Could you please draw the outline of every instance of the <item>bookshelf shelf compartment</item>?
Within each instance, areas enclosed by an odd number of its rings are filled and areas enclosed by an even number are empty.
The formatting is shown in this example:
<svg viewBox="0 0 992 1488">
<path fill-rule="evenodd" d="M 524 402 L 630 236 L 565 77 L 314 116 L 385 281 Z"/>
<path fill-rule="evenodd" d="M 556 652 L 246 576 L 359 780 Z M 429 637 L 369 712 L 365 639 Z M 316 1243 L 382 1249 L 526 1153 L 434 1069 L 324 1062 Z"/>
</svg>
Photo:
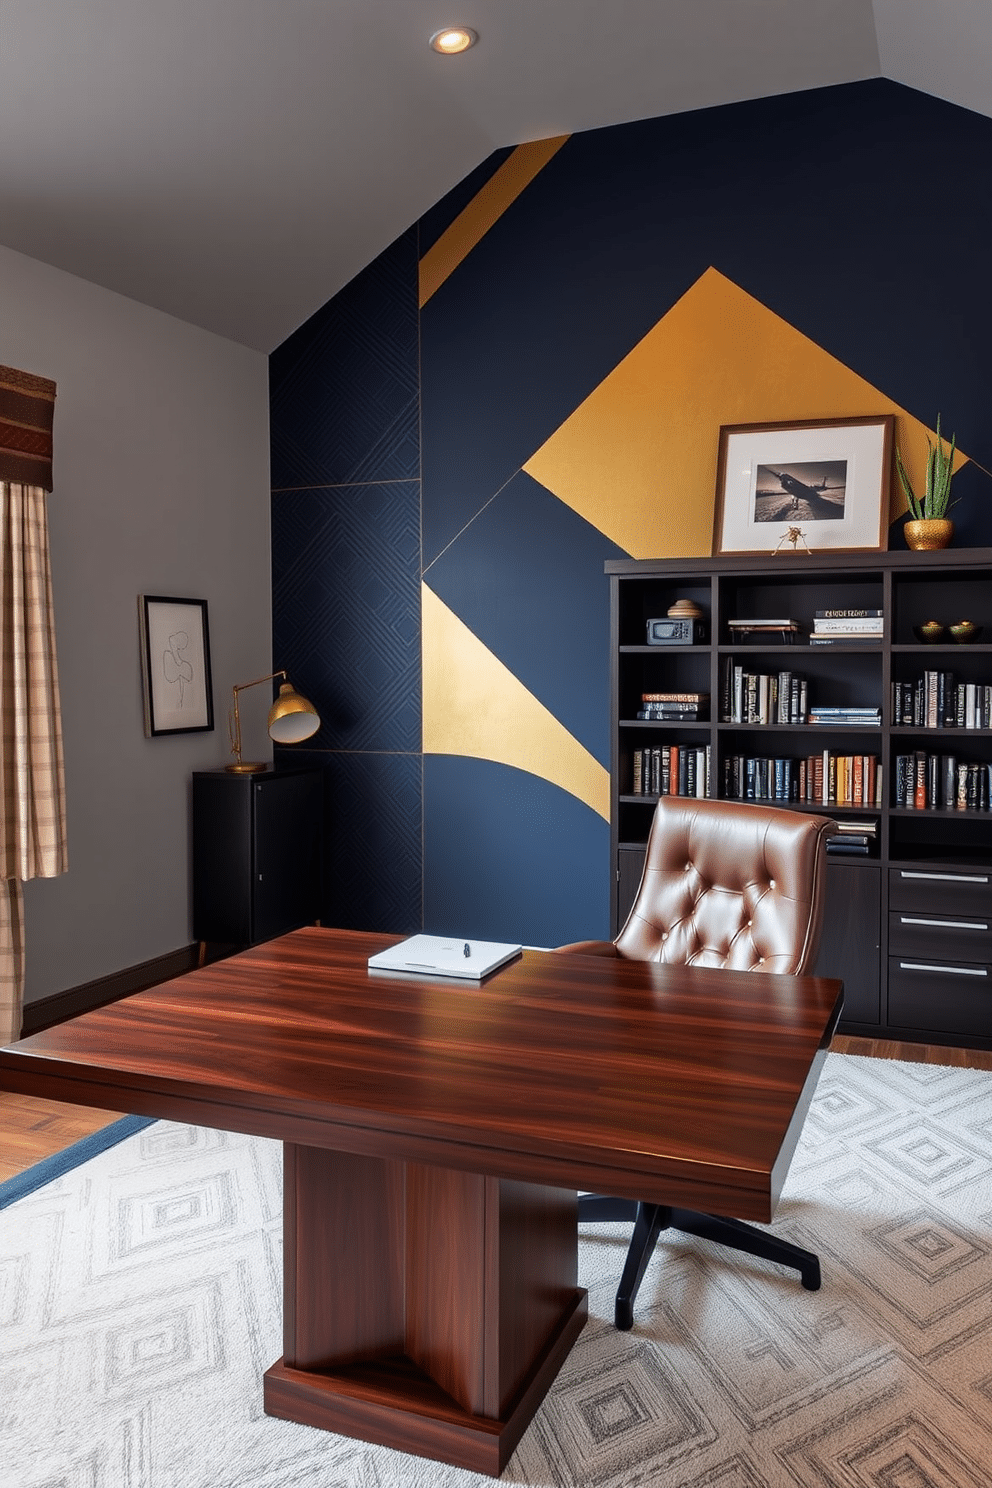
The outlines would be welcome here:
<svg viewBox="0 0 992 1488">
<path fill-rule="evenodd" d="M 611 826 L 614 934 L 623 923 L 637 889 L 656 793 L 631 793 L 633 752 L 671 746 L 708 754 L 710 794 L 727 794 L 727 766 L 735 757 L 765 760 L 774 784 L 775 760 L 808 761 L 819 754 L 863 759 L 858 778 L 863 782 L 864 759 L 874 758 L 881 770 L 881 791 L 862 805 L 767 799 L 769 804 L 871 823 L 867 853 L 832 853 L 828 860 L 828 902 L 818 973 L 845 979 L 844 1031 L 866 1035 L 954 1043 L 962 1039 L 992 1049 L 992 998 L 956 1010 L 944 1022 L 941 996 L 906 995 L 888 942 L 891 874 L 929 868 L 945 878 L 950 873 L 989 873 L 982 910 L 992 918 L 992 810 L 894 805 L 897 756 L 950 756 L 966 767 L 992 766 L 992 728 L 895 722 L 894 705 L 930 671 L 942 674 L 941 689 L 992 686 L 992 549 L 961 549 L 930 553 L 892 552 L 756 557 L 609 561 L 613 649 L 611 722 L 613 743 Z M 805 708 L 878 708 L 881 722 L 799 722 L 803 708 L 792 708 L 793 721 L 733 722 L 727 715 L 727 668 L 736 665 L 749 673 L 777 678 L 784 671 L 805 680 Z M 692 599 L 704 613 L 709 640 L 691 645 L 647 646 L 645 625 L 680 599 Z M 809 639 L 816 611 L 881 611 L 882 636 L 813 645 Z M 635 719 L 644 692 L 709 693 L 709 717 L 696 719 Z M 948 626 L 965 617 L 984 628 L 978 642 L 921 645 L 912 629 L 933 618 Z M 729 621 L 794 621 L 800 632 L 762 635 L 730 628 Z"/>
</svg>

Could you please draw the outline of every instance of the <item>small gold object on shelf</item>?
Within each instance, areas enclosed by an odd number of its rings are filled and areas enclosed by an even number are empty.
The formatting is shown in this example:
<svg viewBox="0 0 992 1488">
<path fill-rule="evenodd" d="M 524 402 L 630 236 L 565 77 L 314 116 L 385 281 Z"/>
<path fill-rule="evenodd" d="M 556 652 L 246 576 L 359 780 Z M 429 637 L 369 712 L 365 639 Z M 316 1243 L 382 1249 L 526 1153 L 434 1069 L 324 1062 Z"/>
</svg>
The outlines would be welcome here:
<svg viewBox="0 0 992 1488">
<path fill-rule="evenodd" d="M 977 640 L 982 632 L 982 627 L 969 620 L 961 620 L 950 625 L 948 630 L 955 643 L 969 643 Z"/>
<path fill-rule="evenodd" d="M 788 530 L 780 539 L 772 553 L 782 552 L 784 543 L 790 543 L 794 552 L 800 552 L 798 544 L 802 542 L 802 550 L 811 555 L 811 551 L 806 540 L 806 534 L 797 526 L 791 526 Z"/>
<path fill-rule="evenodd" d="M 929 620 L 922 624 L 912 628 L 917 640 L 924 644 L 937 644 L 947 640 L 946 627 L 941 623 L 934 620 Z"/>
<path fill-rule="evenodd" d="M 672 604 L 667 611 L 667 616 L 671 618 L 702 618 L 704 613 L 700 606 L 690 599 L 680 599 Z"/>
<path fill-rule="evenodd" d="M 904 529 L 907 546 L 911 549 L 920 551 L 942 549 L 949 546 L 953 537 L 953 521 L 945 518 L 926 518 L 907 522 Z"/>
</svg>

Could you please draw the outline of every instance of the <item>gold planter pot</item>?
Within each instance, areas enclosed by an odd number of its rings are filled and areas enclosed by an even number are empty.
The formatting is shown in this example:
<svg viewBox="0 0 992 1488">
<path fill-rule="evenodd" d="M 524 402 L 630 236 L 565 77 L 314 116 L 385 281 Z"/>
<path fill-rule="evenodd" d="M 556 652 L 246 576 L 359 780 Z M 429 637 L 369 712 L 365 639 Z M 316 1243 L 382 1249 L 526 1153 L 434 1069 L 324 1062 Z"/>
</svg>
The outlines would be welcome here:
<svg viewBox="0 0 992 1488">
<path fill-rule="evenodd" d="M 953 522 L 946 518 L 930 518 L 910 521 L 905 524 L 904 530 L 907 546 L 913 550 L 929 550 L 942 549 L 950 545 L 953 535 Z"/>
</svg>

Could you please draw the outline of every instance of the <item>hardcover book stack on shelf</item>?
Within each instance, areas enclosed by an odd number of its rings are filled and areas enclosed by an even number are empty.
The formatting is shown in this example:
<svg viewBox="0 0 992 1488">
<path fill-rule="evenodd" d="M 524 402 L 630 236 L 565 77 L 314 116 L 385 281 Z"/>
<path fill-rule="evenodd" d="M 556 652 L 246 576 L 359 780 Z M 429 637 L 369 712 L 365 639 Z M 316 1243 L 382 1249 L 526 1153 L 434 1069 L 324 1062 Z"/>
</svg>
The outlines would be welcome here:
<svg viewBox="0 0 992 1488">
<path fill-rule="evenodd" d="M 866 706 L 822 706 L 814 705 L 809 708 L 808 723 L 818 726 L 877 727 L 881 727 L 881 708 Z"/>
<path fill-rule="evenodd" d="M 871 856 L 875 852 L 878 833 L 878 823 L 875 819 L 859 820 L 853 819 L 837 823 L 836 833 L 826 839 L 826 849 L 828 854 L 834 856 Z"/>
<path fill-rule="evenodd" d="M 920 750 L 895 756 L 894 805 L 901 809 L 989 812 L 992 793 L 992 762 L 960 761 L 955 755 L 943 755 Z"/>
<path fill-rule="evenodd" d="M 915 681 L 893 681 L 892 686 L 892 715 L 894 724 L 908 727 L 987 729 L 992 725 L 992 685 L 957 681 L 952 671 L 927 670 Z"/>
<path fill-rule="evenodd" d="M 882 640 L 884 618 L 882 609 L 850 608 L 819 609 L 814 611 L 813 628 L 810 638 L 810 645 L 849 645 L 855 642 L 876 643 Z"/>
<path fill-rule="evenodd" d="M 825 750 L 816 754 L 798 758 L 785 756 L 774 757 L 731 754 L 724 759 L 722 794 L 728 799 L 751 800 L 822 806 L 859 807 L 880 805 L 883 773 L 881 763 L 876 755 L 841 755 Z"/>
<path fill-rule="evenodd" d="M 646 692 L 641 694 L 641 708 L 637 713 L 638 720 L 677 722 L 692 722 L 709 720 L 710 694 L 701 692 Z"/>
<path fill-rule="evenodd" d="M 665 795 L 696 797 L 709 797 L 711 793 L 711 746 L 676 745 L 671 744 L 633 750 L 632 759 L 632 794 L 655 797 Z"/>
</svg>

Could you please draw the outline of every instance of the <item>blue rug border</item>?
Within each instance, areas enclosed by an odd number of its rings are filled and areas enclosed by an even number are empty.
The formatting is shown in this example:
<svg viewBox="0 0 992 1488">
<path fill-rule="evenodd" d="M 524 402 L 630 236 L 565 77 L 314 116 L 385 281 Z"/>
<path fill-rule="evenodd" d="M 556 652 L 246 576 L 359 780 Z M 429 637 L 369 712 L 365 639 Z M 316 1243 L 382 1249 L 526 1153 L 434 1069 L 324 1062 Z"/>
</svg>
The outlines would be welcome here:
<svg viewBox="0 0 992 1488">
<path fill-rule="evenodd" d="M 155 1117 L 125 1116 L 47 1158 L 0 1184 L 0 1210 L 4 1209 L 154 1123 Z"/>
</svg>

